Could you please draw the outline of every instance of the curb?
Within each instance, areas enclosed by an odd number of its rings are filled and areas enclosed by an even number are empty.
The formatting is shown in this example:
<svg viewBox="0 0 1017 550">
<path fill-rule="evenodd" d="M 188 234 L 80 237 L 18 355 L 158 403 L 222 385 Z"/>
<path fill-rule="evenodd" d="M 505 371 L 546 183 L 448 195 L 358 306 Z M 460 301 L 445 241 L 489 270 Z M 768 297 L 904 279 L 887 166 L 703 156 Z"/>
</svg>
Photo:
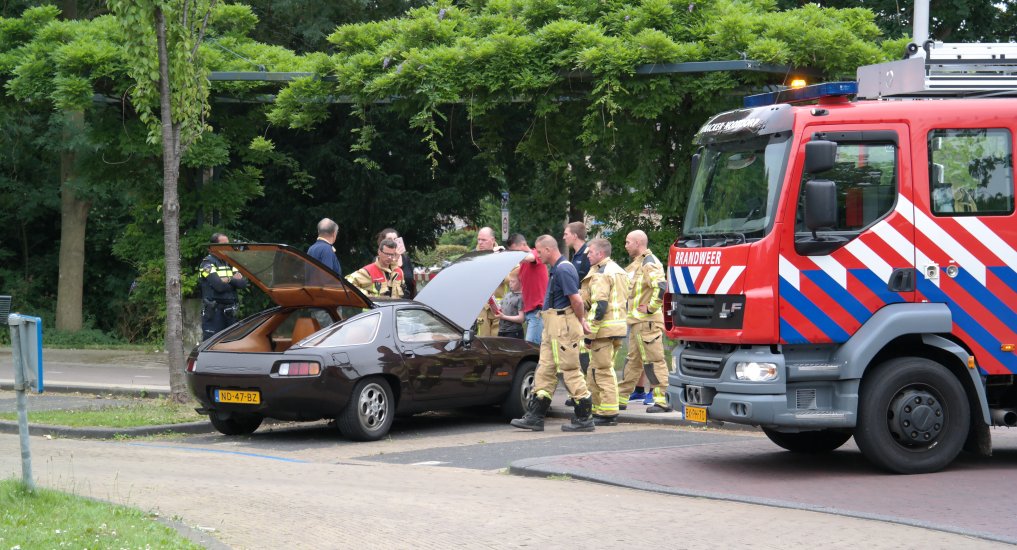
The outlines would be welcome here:
<svg viewBox="0 0 1017 550">
<path fill-rule="evenodd" d="M 145 388 L 123 387 L 95 384 L 97 385 L 81 384 L 58 384 L 44 383 L 44 393 L 96 393 L 100 394 L 130 397 L 148 397 L 167 396 L 171 391 L 167 388 Z M 0 390 L 9 391 L 15 391 L 14 382 L 10 380 L 0 380 Z M 35 393 L 33 389 L 31 393 Z"/>
<path fill-rule="evenodd" d="M 629 414 L 623 413 L 618 416 L 619 424 L 645 424 L 703 429 L 714 429 L 730 431 L 748 431 L 755 432 L 760 430 L 757 426 L 744 425 L 711 420 L 705 424 L 686 421 L 682 417 L 671 414 L 653 414 L 633 412 Z M 571 409 L 564 407 L 557 407 L 553 406 L 548 410 L 547 417 L 560 418 L 570 418 L 573 414 Z"/>
<path fill-rule="evenodd" d="M 112 439 L 118 437 L 139 437 L 153 435 L 180 434 L 202 434 L 214 431 L 212 426 L 207 420 L 189 423 L 121 428 L 72 427 L 35 424 L 28 424 L 29 435 L 85 439 Z M 11 434 L 16 434 L 20 432 L 18 422 L 0 420 L 0 433 Z"/>
</svg>

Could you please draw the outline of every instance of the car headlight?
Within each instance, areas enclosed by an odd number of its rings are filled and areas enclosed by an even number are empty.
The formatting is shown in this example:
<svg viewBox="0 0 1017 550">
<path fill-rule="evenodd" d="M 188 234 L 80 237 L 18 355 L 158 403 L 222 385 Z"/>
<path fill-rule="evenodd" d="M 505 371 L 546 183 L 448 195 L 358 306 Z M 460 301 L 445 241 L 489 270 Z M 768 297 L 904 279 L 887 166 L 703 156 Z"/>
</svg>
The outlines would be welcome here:
<svg viewBox="0 0 1017 550">
<path fill-rule="evenodd" d="M 771 381 L 776 379 L 778 375 L 778 369 L 776 363 L 760 362 L 737 362 L 735 373 L 737 379 L 756 382 Z"/>
</svg>

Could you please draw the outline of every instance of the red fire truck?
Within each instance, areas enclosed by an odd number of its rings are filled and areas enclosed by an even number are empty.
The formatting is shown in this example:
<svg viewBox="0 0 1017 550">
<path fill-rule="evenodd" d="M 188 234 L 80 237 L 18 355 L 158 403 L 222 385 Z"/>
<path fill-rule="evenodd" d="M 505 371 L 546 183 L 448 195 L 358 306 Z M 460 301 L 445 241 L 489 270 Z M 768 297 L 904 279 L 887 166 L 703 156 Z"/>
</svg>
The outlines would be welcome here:
<svg viewBox="0 0 1017 550">
<path fill-rule="evenodd" d="M 967 45 L 923 41 L 909 47 L 912 58 L 858 69 L 858 82 L 834 83 L 748 98 L 746 108 L 716 115 L 698 132 L 692 191 L 682 231 L 670 249 L 665 313 L 668 336 L 680 340 L 668 394 L 690 422 L 719 421 L 758 425 L 774 443 L 792 452 L 815 453 L 835 450 L 853 436 L 863 455 L 877 466 L 898 473 L 932 472 L 947 466 L 962 449 L 990 454 L 990 426 L 1017 426 L 1017 232 L 1013 163 L 1017 118 L 1017 44 Z"/>
</svg>

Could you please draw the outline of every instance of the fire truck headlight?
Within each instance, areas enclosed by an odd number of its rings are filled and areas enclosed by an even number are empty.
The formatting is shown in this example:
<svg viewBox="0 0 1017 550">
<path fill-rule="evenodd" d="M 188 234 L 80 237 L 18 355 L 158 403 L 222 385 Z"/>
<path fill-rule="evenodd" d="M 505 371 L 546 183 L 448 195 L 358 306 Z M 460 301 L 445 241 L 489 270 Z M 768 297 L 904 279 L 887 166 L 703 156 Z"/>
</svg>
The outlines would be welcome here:
<svg viewBox="0 0 1017 550">
<path fill-rule="evenodd" d="M 738 380 L 758 382 L 771 381 L 776 379 L 778 374 L 778 369 L 776 363 L 758 362 L 740 362 L 736 364 L 736 369 L 735 373 Z"/>
</svg>

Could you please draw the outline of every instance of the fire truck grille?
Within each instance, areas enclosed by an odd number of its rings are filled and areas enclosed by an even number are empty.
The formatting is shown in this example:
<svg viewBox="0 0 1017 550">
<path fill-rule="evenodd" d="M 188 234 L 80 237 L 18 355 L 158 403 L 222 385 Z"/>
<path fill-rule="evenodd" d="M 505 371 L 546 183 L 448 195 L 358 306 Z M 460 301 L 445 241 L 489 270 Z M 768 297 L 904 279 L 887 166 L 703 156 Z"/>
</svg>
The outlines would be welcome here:
<svg viewBox="0 0 1017 550">
<path fill-rule="evenodd" d="M 719 377 L 725 358 L 730 351 L 727 346 L 705 345 L 691 345 L 681 352 L 680 367 L 682 373 L 687 375 L 708 378 L 715 378 Z"/>
<path fill-rule="evenodd" d="M 697 328 L 714 328 L 737 329 L 742 328 L 744 304 L 744 296 L 736 295 L 685 294 L 674 295 L 671 317 L 674 326 Z"/>
</svg>

